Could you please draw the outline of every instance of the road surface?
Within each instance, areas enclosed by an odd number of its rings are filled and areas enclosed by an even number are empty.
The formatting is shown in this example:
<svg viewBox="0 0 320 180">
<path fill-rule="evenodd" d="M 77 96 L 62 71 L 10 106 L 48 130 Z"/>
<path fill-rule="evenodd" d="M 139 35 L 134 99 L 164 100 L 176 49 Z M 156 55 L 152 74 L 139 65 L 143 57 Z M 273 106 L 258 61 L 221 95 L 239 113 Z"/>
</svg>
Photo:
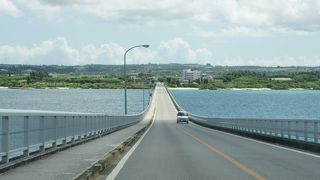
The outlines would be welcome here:
<svg viewBox="0 0 320 180">
<path fill-rule="evenodd" d="M 118 180 L 164 179 L 238 179 L 278 179 L 285 180 L 320 179 L 320 160 L 319 156 L 288 149 L 233 135 L 205 128 L 191 123 L 187 124 L 176 124 L 176 111 L 164 87 L 158 86 L 159 90 L 158 93 L 155 120 L 150 130 L 125 163 L 115 178 Z"/>
</svg>

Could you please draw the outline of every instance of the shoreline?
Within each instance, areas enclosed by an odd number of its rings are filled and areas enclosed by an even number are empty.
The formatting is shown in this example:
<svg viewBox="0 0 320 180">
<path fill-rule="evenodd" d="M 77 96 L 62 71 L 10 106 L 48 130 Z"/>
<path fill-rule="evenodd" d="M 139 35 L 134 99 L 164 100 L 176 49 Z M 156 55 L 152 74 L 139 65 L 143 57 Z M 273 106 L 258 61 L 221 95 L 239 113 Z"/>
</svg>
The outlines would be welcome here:
<svg viewBox="0 0 320 180">
<path fill-rule="evenodd" d="M 173 88 L 174 87 L 170 87 L 167 89 L 180 90 L 222 90 L 239 91 L 263 91 L 280 90 L 278 91 L 284 90 L 288 90 L 292 91 L 292 90 L 296 91 L 309 90 L 320 90 L 320 89 L 312 89 L 296 88 L 280 89 L 264 88 L 225 88 L 209 89 L 192 88 L 181 87 Z"/>
<path fill-rule="evenodd" d="M 224 88 L 210 89 L 206 89 L 187 87 L 168 87 L 168 89 L 175 90 L 221 90 L 240 91 L 261 91 L 280 90 L 292 90 L 296 91 L 309 90 L 320 90 L 320 89 L 316 89 L 308 88 L 310 89 L 298 88 L 279 89 L 265 88 Z M 76 89 L 95 89 L 93 88 L 79 88 L 61 87 L 44 87 L 40 88 L 24 87 L 8 87 L 0 86 L 0 90 L 3 89 L 19 89 L 24 90 L 43 89 L 57 89 L 61 90 Z M 123 89 L 121 88 L 96 88 L 99 89 Z M 130 89 L 138 89 L 136 88 L 127 88 Z M 142 87 L 141 89 L 143 89 Z"/>
<path fill-rule="evenodd" d="M 272 90 L 274 89 L 268 88 L 226 88 L 226 90 L 248 90 L 259 91 Z"/>
<path fill-rule="evenodd" d="M 39 88 L 27 87 L 0 87 L 0 91 L 2 89 L 7 89 L 5 90 L 9 89 L 12 90 L 16 89 L 17 90 L 37 90 L 35 89 L 40 90 L 38 89 L 45 90 L 49 90 L 56 89 L 60 90 L 77 89 L 125 89 L 123 88 L 82 88 L 78 87 L 74 88 L 70 87 L 43 87 Z M 128 87 L 127 89 L 151 89 L 149 88 L 132 88 Z M 197 87 L 196 89 L 198 89 Z"/>
<path fill-rule="evenodd" d="M 168 87 L 168 89 L 182 90 L 199 90 L 199 88 L 183 87 L 175 87 L 177 88 L 172 87 Z"/>
</svg>

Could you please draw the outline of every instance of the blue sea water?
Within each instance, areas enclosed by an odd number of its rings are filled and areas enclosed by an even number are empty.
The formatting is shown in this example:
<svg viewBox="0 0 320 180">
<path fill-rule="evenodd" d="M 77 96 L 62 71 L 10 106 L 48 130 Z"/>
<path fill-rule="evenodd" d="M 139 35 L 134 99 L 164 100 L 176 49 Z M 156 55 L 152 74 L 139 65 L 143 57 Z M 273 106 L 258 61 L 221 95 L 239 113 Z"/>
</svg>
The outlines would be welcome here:
<svg viewBox="0 0 320 180">
<path fill-rule="evenodd" d="M 124 89 L 0 89 L 0 109 L 15 109 L 38 110 L 63 111 L 72 112 L 95 113 L 105 113 L 111 115 L 120 115 L 124 114 Z M 135 114 L 143 111 L 143 104 L 145 108 L 148 103 L 150 90 L 134 89 L 128 89 L 128 114 Z"/>
<path fill-rule="evenodd" d="M 226 118 L 268 118 L 303 119 L 320 119 L 320 91 L 312 90 L 264 90 L 260 91 L 246 90 L 237 91 L 233 90 L 180 90 L 170 89 L 170 91 L 180 106 L 191 113 L 203 116 Z"/>
</svg>

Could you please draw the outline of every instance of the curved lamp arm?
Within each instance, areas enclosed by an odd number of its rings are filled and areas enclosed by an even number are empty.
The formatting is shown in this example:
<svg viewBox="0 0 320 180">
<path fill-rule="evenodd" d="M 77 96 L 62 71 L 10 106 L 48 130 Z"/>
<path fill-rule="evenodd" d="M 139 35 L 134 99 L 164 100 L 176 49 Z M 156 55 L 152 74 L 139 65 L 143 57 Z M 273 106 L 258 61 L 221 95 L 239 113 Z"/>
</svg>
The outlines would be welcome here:
<svg viewBox="0 0 320 180">
<path fill-rule="evenodd" d="M 131 47 L 125 51 L 124 56 L 124 71 L 125 87 L 125 115 L 127 115 L 127 83 L 126 68 L 126 56 L 129 51 L 135 48 L 142 47 L 147 48 L 150 46 L 148 45 L 139 45 Z"/>
</svg>

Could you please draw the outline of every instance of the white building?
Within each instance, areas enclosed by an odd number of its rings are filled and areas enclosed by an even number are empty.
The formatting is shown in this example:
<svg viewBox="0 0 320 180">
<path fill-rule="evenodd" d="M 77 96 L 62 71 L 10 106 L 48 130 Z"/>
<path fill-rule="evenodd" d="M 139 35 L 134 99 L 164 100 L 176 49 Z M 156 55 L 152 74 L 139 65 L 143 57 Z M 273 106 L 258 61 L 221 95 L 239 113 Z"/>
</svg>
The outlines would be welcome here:
<svg viewBox="0 0 320 180">
<path fill-rule="evenodd" d="M 182 75 L 182 81 L 193 81 L 199 79 L 200 79 L 201 75 L 201 71 L 194 70 L 188 69 L 184 69 Z"/>
</svg>

